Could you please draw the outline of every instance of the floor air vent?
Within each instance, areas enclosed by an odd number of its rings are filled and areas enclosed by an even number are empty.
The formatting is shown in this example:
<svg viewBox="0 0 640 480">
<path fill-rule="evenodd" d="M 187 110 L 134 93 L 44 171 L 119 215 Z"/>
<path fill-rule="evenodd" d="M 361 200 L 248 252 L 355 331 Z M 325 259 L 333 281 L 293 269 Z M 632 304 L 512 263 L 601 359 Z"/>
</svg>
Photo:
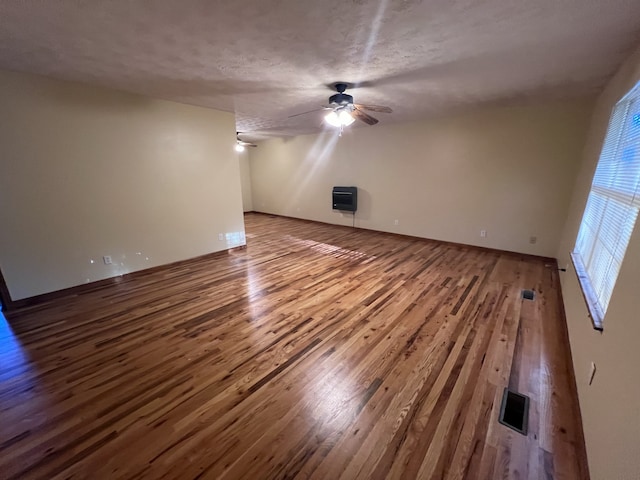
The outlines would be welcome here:
<svg viewBox="0 0 640 480">
<path fill-rule="evenodd" d="M 526 436 L 528 429 L 529 397 L 509 390 L 505 387 L 503 395 L 500 412 L 499 422 L 504 425 Z"/>
<path fill-rule="evenodd" d="M 535 294 L 533 290 L 526 290 L 526 289 L 522 291 L 522 298 L 528 300 L 534 300 L 534 298 Z"/>
</svg>

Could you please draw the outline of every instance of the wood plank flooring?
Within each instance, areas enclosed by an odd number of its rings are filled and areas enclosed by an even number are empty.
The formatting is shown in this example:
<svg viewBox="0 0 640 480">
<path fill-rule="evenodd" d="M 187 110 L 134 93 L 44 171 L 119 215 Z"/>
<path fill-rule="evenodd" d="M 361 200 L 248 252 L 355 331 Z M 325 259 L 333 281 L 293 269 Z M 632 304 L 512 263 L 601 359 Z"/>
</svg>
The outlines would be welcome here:
<svg viewBox="0 0 640 480">
<path fill-rule="evenodd" d="M 15 315 L 9 324 L 0 321 L 0 479 L 52 478 L 373 479 L 585 479 L 583 447 L 559 302 L 557 266 L 534 258 L 257 214 L 246 214 L 248 248 L 169 268 L 78 297 L 57 300 L 42 308 Z M 503 388 L 510 385 L 531 397 L 529 435 L 522 436 L 497 422 Z M 535 301 L 521 300 L 522 288 L 535 289 Z"/>
</svg>

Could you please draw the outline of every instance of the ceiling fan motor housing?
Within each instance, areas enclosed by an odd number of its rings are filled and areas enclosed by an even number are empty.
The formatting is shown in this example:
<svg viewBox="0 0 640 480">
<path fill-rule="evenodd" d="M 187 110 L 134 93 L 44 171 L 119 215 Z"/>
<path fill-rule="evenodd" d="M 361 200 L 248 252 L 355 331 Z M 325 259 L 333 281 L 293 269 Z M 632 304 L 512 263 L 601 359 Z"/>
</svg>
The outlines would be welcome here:
<svg viewBox="0 0 640 480">
<path fill-rule="evenodd" d="M 350 95 L 343 93 L 339 93 L 332 95 L 329 99 L 329 103 L 333 105 L 344 106 L 351 104 L 353 104 L 353 97 Z"/>
</svg>

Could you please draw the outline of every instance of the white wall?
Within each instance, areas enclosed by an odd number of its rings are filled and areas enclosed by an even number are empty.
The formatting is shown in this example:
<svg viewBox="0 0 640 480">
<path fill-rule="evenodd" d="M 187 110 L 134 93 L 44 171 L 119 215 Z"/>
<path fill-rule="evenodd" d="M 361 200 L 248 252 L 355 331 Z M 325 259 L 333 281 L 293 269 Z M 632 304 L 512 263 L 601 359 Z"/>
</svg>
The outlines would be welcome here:
<svg viewBox="0 0 640 480">
<path fill-rule="evenodd" d="M 13 300 L 27 297 L 225 249 L 245 243 L 238 157 L 235 151 L 235 122 L 232 114 L 31 75 L 0 71 L 0 226 L 0 265 Z M 109 266 L 103 264 L 102 255 L 110 255 L 114 263 Z"/>
<path fill-rule="evenodd" d="M 249 156 L 248 149 L 245 149 L 245 151 L 239 154 L 241 184 L 242 196 L 243 212 L 248 212 L 253 211 L 252 195 L 251 176 Z"/>
<path fill-rule="evenodd" d="M 331 188 L 336 185 L 359 187 L 359 207 L 355 222 L 359 227 L 553 257 L 556 253 L 562 226 L 564 222 L 592 107 L 592 101 L 582 100 L 548 105 L 480 109 L 461 115 L 413 123 L 347 129 L 341 139 L 331 133 L 265 141 L 250 152 L 254 210 L 345 225 L 352 223 L 351 215 L 339 213 L 331 210 Z M 530 236 L 537 236 L 537 244 L 530 244 Z M 480 238 L 480 229 L 488 232 L 486 238 Z"/>
<path fill-rule="evenodd" d="M 597 100 L 565 228 L 557 255 L 561 264 L 568 264 L 569 269 L 561 278 L 566 313 L 586 440 L 591 476 L 592 480 L 636 480 L 640 478 L 640 229 L 636 224 L 604 321 L 604 333 L 593 330 L 569 254 L 573 248 L 613 106 L 623 96 L 640 80 L 640 48 L 624 65 Z M 587 385 L 591 360 L 596 363 L 597 371 L 592 386 Z"/>
</svg>

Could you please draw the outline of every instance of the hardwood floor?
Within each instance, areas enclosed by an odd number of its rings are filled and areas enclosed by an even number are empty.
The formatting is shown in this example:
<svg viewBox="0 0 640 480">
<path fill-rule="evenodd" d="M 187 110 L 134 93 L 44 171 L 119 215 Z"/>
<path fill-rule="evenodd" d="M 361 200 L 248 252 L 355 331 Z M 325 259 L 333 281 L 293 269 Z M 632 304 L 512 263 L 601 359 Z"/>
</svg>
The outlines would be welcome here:
<svg viewBox="0 0 640 480">
<path fill-rule="evenodd" d="M 584 450 L 559 303 L 557 267 L 540 259 L 257 214 L 247 214 L 248 248 L 171 268 L 78 297 L 58 300 L 40 309 L 19 314 L 0 329 L 0 478 L 207 478 L 260 479 L 274 478 L 361 479 L 585 479 Z M 500 400 L 507 385 L 531 397 L 529 432 L 526 437 L 498 423 Z M 536 290 L 535 301 L 520 299 L 523 287 Z"/>
</svg>

